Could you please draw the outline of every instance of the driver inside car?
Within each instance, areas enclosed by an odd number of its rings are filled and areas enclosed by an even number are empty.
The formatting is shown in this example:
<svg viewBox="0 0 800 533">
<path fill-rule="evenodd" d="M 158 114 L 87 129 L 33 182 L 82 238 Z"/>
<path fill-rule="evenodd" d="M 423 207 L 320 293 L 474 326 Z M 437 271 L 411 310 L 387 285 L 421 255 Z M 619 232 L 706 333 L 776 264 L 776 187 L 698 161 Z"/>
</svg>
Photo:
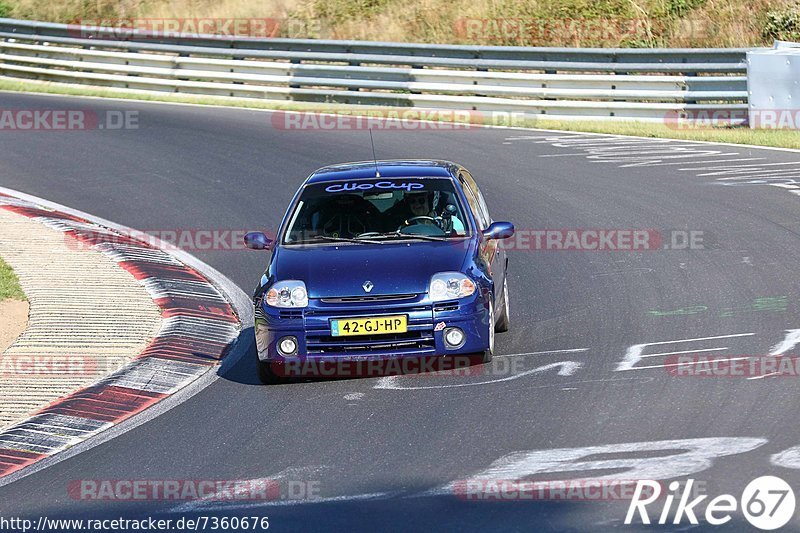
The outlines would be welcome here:
<svg viewBox="0 0 800 533">
<path fill-rule="evenodd" d="M 396 231 L 410 225 L 419 224 L 436 224 L 447 233 L 463 234 L 464 224 L 456 217 L 447 217 L 452 223 L 451 227 L 442 217 L 445 212 L 444 207 L 441 214 L 437 214 L 433 206 L 437 192 L 432 191 L 425 192 L 405 192 L 402 199 L 384 213 L 388 220 L 387 231 Z"/>
<path fill-rule="evenodd" d="M 431 198 L 435 194 L 431 192 L 423 192 L 421 193 L 405 193 L 403 201 L 406 201 L 410 213 L 407 218 L 411 218 L 420 216 L 427 217 L 434 217 L 436 216 L 431 207 Z M 421 223 L 433 223 L 429 220 L 422 220 Z"/>
</svg>

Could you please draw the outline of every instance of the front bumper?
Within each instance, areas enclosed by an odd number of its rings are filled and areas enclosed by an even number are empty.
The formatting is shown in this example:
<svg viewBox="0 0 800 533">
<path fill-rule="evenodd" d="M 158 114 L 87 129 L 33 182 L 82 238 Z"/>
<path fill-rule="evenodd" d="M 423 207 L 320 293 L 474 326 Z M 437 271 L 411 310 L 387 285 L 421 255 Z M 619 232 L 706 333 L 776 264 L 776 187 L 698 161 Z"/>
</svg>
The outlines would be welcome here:
<svg viewBox="0 0 800 533">
<path fill-rule="evenodd" d="M 484 352 L 488 347 L 488 305 L 482 295 L 477 293 L 466 299 L 432 303 L 427 298 L 427 294 L 401 295 L 394 297 L 377 297 L 326 299 L 310 299 L 308 307 L 301 309 L 277 309 L 261 304 L 256 305 L 255 327 L 259 358 L 262 362 L 279 363 L 301 360 L 328 361 L 332 362 L 384 360 L 400 358 L 474 354 Z M 360 317 L 379 317 L 399 314 L 408 316 L 408 332 L 400 334 L 338 337 L 331 336 L 330 320 Z M 457 349 L 446 348 L 443 329 L 457 326 L 465 332 L 466 338 L 464 345 Z M 277 349 L 278 340 L 285 336 L 295 336 L 298 343 L 298 355 L 284 358 Z"/>
</svg>

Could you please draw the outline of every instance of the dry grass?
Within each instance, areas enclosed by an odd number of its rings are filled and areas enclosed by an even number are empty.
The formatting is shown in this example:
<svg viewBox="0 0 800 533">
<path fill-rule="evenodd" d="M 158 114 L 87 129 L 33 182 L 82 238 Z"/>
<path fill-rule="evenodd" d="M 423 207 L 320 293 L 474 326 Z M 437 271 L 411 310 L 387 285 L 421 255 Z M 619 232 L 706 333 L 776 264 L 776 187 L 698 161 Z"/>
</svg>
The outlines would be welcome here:
<svg viewBox="0 0 800 533">
<path fill-rule="evenodd" d="M 770 44 L 772 37 L 765 32 L 768 11 L 784 11 L 798 4 L 793 0 L 555 0 L 546 2 L 539 0 L 269 0 L 108 0 L 0 0 L 0 5 L 8 5 L 7 15 L 20 18 L 68 22 L 81 19 L 268 18 L 281 19 L 281 36 L 414 42 L 555 46 L 604 46 L 736 47 Z"/>
</svg>

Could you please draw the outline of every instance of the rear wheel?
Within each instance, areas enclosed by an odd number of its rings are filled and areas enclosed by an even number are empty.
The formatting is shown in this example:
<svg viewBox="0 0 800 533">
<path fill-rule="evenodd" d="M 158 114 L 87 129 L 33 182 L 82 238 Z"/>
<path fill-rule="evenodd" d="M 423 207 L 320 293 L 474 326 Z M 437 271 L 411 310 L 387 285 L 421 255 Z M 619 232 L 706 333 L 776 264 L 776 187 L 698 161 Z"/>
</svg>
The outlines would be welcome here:
<svg viewBox="0 0 800 533">
<path fill-rule="evenodd" d="M 288 378 L 275 372 L 272 363 L 259 360 L 257 361 L 258 369 L 258 376 L 261 383 L 265 385 L 274 385 L 288 382 Z"/>
<path fill-rule="evenodd" d="M 502 297 L 502 306 L 498 316 L 498 320 L 495 329 L 496 332 L 505 332 L 509 330 L 510 324 L 510 317 L 509 294 L 507 283 L 507 274 L 504 278 Z"/>
<path fill-rule="evenodd" d="M 491 362 L 493 357 L 494 348 L 495 326 L 496 328 L 495 319 L 494 309 L 494 305 L 490 300 L 489 307 L 489 313 L 488 328 L 489 342 L 487 350 L 483 352 L 482 363 L 486 364 Z"/>
</svg>

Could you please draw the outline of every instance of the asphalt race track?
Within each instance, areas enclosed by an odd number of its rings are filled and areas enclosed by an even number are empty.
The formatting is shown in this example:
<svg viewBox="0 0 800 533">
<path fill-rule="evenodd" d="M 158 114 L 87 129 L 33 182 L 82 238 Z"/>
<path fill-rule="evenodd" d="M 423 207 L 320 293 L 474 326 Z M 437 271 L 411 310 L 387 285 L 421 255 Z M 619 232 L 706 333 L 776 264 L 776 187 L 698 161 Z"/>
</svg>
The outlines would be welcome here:
<svg viewBox="0 0 800 533">
<path fill-rule="evenodd" d="M 374 131 L 378 158 L 445 158 L 462 163 L 477 177 L 495 220 L 511 220 L 519 230 L 566 229 L 651 229 L 666 237 L 658 250 L 635 251 L 516 250 L 509 252 L 512 330 L 497 337 L 499 356 L 492 370 L 461 375 L 336 380 L 267 387 L 258 385 L 252 353 L 202 392 L 155 419 L 97 447 L 0 489 L 0 515 L 28 517 L 266 515 L 275 531 L 352 529 L 637 530 L 624 524 L 627 501 L 468 501 L 455 489 L 460 481 L 482 476 L 546 480 L 611 476 L 621 479 L 695 479 L 709 495 L 740 494 L 751 479 L 772 473 L 800 489 L 799 376 L 758 378 L 675 376 L 674 357 L 681 352 L 731 357 L 796 354 L 799 328 L 800 216 L 792 177 L 800 176 L 800 154 L 786 151 L 507 129 Z M 289 131 L 274 127 L 268 112 L 8 94 L 0 94 L 0 108 L 137 110 L 139 128 L 125 131 L 0 132 L 0 184 L 139 229 L 275 229 L 299 182 L 320 165 L 371 158 L 367 131 Z M 258 478 L 315 481 L 322 499 L 261 502 L 85 501 L 71 497 L 67 486 L 76 480 L 210 479 L 247 480 Z M 266 253 L 237 249 L 192 252 L 251 294 L 268 259 Z M 703 248 L 681 249 L 671 238 L 701 231 Z M 726 527 L 749 527 L 740 513 Z M 657 521 L 661 504 L 649 508 Z M 800 531 L 796 518 L 786 528 Z"/>
</svg>

